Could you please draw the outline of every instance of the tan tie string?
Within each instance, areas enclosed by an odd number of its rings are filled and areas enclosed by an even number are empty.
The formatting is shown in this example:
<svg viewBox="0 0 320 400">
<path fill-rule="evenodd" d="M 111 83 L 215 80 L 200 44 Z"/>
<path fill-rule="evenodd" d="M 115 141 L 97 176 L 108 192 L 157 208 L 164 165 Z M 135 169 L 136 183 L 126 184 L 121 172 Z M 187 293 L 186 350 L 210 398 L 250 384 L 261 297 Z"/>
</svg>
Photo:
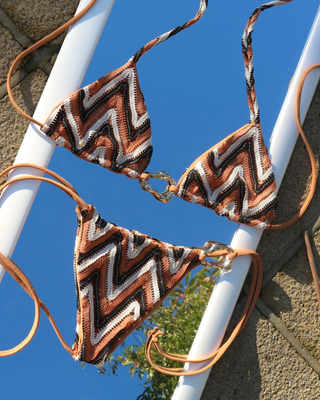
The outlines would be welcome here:
<svg viewBox="0 0 320 400">
<path fill-rule="evenodd" d="M 64 348 L 73 356 L 73 350 L 67 344 L 63 338 L 51 314 L 45 304 L 39 298 L 33 286 L 30 281 L 20 268 L 11 260 L 0 253 L 0 263 L 5 270 L 9 273 L 34 301 L 35 307 L 35 315 L 32 327 L 28 335 L 20 344 L 9 350 L 0 351 L 0 357 L 5 357 L 15 354 L 24 348 L 31 341 L 35 334 L 39 325 L 40 317 L 40 308 L 44 311 Z M 0 173 L 0 178 L 12 170 L 21 167 L 28 167 L 40 170 L 47 173 L 58 180 L 58 182 L 52 180 L 44 177 L 27 175 L 16 177 L 8 181 L 1 186 L 0 187 L 0 193 L 8 186 L 18 181 L 31 180 L 44 181 L 54 185 L 61 189 L 73 199 L 78 205 L 76 211 L 87 209 L 88 207 L 87 203 L 82 200 L 71 184 L 57 174 L 43 167 L 30 164 L 16 164 L 6 169 Z"/>
<path fill-rule="evenodd" d="M 234 258 L 241 256 L 250 255 L 253 263 L 253 271 L 251 283 L 246 303 L 236 327 L 226 342 L 221 347 L 202 359 L 192 360 L 187 359 L 187 355 L 168 353 L 162 350 L 158 342 L 158 336 L 165 334 L 157 327 L 148 333 L 148 337 L 145 349 L 147 359 L 154 369 L 162 373 L 173 376 L 189 376 L 201 373 L 212 367 L 222 356 L 231 344 L 239 332 L 243 329 L 251 314 L 258 298 L 261 286 L 263 273 L 261 260 L 258 254 L 249 250 L 235 250 L 235 253 L 230 253 L 224 250 L 215 252 L 214 256 L 228 255 L 229 258 Z M 198 363 L 210 361 L 207 365 L 194 371 L 186 371 L 182 368 L 173 368 L 163 367 L 155 363 L 152 356 L 152 351 L 153 347 L 162 357 L 175 361 L 185 363 Z"/>
<path fill-rule="evenodd" d="M 13 105 L 16 109 L 23 117 L 41 127 L 43 127 L 42 123 L 34 119 L 24 112 L 17 104 L 13 96 L 10 83 L 13 72 L 17 64 L 25 57 L 32 52 L 50 41 L 62 33 L 81 18 L 93 5 L 97 0 L 91 0 L 91 2 L 81 11 L 67 22 L 53 32 L 48 35 L 34 44 L 30 47 L 21 53 L 14 61 L 9 70 L 7 78 L 7 89 L 9 97 Z"/>
</svg>

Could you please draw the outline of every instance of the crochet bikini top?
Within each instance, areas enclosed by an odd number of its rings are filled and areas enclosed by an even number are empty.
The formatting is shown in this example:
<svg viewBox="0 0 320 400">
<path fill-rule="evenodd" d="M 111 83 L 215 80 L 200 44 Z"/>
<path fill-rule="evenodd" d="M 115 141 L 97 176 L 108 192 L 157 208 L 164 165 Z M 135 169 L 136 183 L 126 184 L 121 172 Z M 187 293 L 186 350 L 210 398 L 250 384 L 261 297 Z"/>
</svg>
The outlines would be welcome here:
<svg viewBox="0 0 320 400">
<path fill-rule="evenodd" d="M 136 65 L 141 56 L 155 46 L 197 22 L 205 12 L 209 1 L 201 0 L 199 10 L 193 19 L 147 43 L 123 66 L 91 84 L 75 92 L 59 104 L 51 113 L 43 125 L 22 111 L 14 101 L 10 87 L 10 80 L 14 67 L 22 58 L 60 33 L 82 16 L 96 0 L 93 0 L 82 12 L 66 24 L 22 53 L 15 61 L 10 69 L 8 77 L 8 91 L 10 99 L 19 112 L 30 121 L 40 125 L 41 131 L 52 139 L 59 146 L 65 147 L 79 157 L 102 166 L 114 172 L 124 174 L 133 179 L 139 179 L 142 188 L 150 192 L 160 201 L 168 202 L 174 194 L 186 201 L 196 203 L 214 210 L 218 214 L 236 222 L 240 222 L 260 228 L 280 228 L 293 224 L 306 209 L 313 195 L 315 184 L 315 160 L 298 121 L 300 131 L 308 149 L 313 167 L 313 184 L 308 197 L 299 213 L 285 224 L 271 225 L 275 216 L 276 204 L 276 186 L 271 163 L 262 135 L 260 123 L 260 112 L 257 101 L 253 71 L 252 33 L 254 29 L 254 25 L 261 12 L 272 7 L 288 3 L 292 0 L 277 0 L 258 7 L 249 18 L 242 39 L 242 50 L 244 59 L 250 117 L 249 123 L 230 135 L 197 158 L 183 174 L 177 185 L 169 175 L 162 171 L 154 173 L 144 172 L 149 163 L 152 152 L 150 121 L 138 81 Z M 161 193 L 153 189 L 148 182 L 149 178 L 165 179 L 169 184 L 165 192 Z M 297 121 L 300 116 L 297 110 Z"/>
</svg>

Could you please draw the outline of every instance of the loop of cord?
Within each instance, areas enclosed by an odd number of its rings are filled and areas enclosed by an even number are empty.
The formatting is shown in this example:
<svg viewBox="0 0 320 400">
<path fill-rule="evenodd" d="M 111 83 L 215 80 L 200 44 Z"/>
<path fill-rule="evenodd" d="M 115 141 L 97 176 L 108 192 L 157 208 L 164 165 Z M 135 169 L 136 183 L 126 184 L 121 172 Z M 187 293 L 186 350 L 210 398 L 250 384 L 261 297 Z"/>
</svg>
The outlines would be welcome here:
<svg viewBox="0 0 320 400">
<path fill-rule="evenodd" d="M 263 273 L 261 260 L 258 254 L 252 251 L 239 249 L 235 251 L 235 257 L 238 256 L 250 255 L 253 262 L 253 273 L 250 288 L 246 302 L 238 323 L 236 327 L 226 342 L 217 350 L 213 352 L 206 357 L 195 360 L 189 360 L 186 355 L 173 354 L 163 351 L 158 343 L 158 336 L 164 334 L 157 327 L 149 332 L 145 350 L 147 359 L 154 369 L 162 373 L 173 376 L 192 376 L 203 372 L 212 367 L 221 357 L 225 352 L 239 332 L 241 331 L 247 322 L 253 310 L 259 295 L 261 286 Z M 206 366 L 193 371 L 184 371 L 183 368 L 169 368 L 160 366 L 154 362 L 152 355 L 152 347 L 162 356 L 173 361 L 192 363 L 197 363 L 210 361 Z"/>
<path fill-rule="evenodd" d="M 64 348 L 73 356 L 73 351 L 67 344 L 63 338 L 51 314 L 46 306 L 39 298 L 33 286 L 27 277 L 19 267 L 11 260 L 10 260 L 1 253 L 0 254 L 0 263 L 3 267 L 16 281 L 34 301 L 35 307 L 35 315 L 32 327 L 28 335 L 20 344 L 9 350 L 0 351 L 0 357 L 6 357 L 17 353 L 30 343 L 36 332 L 40 321 L 40 307 L 44 311 Z M 87 203 L 82 200 L 71 184 L 57 174 L 43 167 L 31 164 L 22 163 L 14 165 L 6 169 L 0 173 L 0 178 L 12 170 L 21 167 L 33 168 L 47 173 L 58 180 L 58 182 L 44 177 L 27 175 L 14 178 L 8 181 L 0 187 L 0 193 L 8 186 L 18 181 L 31 180 L 45 181 L 60 188 L 72 198 L 78 205 L 81 210 L 89 208 L 88 207 Z"/>
</svg>

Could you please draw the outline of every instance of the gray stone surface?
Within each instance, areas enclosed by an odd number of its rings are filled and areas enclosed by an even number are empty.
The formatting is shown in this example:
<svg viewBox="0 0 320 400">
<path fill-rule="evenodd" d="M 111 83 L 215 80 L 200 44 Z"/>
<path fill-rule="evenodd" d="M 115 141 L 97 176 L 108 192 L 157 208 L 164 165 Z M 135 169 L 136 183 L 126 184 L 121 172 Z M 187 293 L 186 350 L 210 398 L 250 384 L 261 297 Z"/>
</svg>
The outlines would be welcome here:
<svg viewBox="0 0 320 400">
<path fill-rule="evenodd" d="M 302 248 L 297 254 L 262 292 L 261 297 L 272 309 L 277 316 L 279 316 L 304 347 L 316 358 L 320 361 L 320 345 L 319 341 L 320 331 L 320 310 L 307 258 L 306 249 Z M 320 274 L 320 265 L 319 258 L 320 248 L 319 244 L 320 232 L 316 232 L 315 239 L 318 246 L 313 245 L 313 251 L 317 267 Z"/>
<path fill-rule="evenodd" d="M 14 159 L 22 141 L 28 125 L 28 121 L 17 113 L 7 95 L 0 102 L 0 168 L 3 169 L 10 166 L 14 160 Z M 32 115 L 45 85 L 48 76 L 41 70 L 39 70 L 30 74 L 18 85 L 14 88 L 13 93 L 18 105 L 24 109 L 27 112 Z"/>
<path fill-rule="evenodd" d="M 0 52 L 1 56 L 0 71 L 0 85 L 4 83 L 6 79 L 9 69 L 15 58 L 21 53 L 22 49 L 21 45 L 15 41 L 10 32 L 1 25 L 0 26 Z"/>
<path fill-rule="evenodd" d="M 261 399 L 265 400 L 320 399 L 320 384 L 319 377 L 304 360 L 300 358 L 291 346 L 269 321 L 264 318 L 256 309 L 252 315 L 247 325 L 217 365 L 213 368 L 202 396 L 200 400 L 256 400 Z"/>
<path fill-rule="evenodd" d="M 59 27 L 73 16 L 80 0 L 54 0 L 25 0 L 21 1 L 11 0 L 0 0 L 0 6 L 23 32 L 29 37 L 32 42 L 36 42 Z"/>
</svg>

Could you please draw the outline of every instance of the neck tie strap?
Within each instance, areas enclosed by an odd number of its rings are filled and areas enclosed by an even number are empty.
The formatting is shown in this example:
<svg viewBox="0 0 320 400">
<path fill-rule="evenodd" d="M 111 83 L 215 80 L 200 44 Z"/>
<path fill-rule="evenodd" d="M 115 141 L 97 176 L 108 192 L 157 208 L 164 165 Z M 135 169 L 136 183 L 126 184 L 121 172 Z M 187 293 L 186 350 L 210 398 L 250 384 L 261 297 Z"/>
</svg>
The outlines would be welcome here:
<svg viewBox="0 0 320 400">
<path fill-rule="evenodd" d="M 258 18 L 261 12 L 266 9 L 271 8 L 275 6 L 282 5 L 290 2 L 293 0 L 276 0 L 262 5 L 256 9 L 250 17 L 247 23 L 242 39 L 242 51 L 244 60 L 245 68 L 245 75 L 247 87 L 247 93 L 250 112 L 250 123 L 260 123 L 260 110 L 257 101 L 255 87 L 255 82 L 253 74 L 254 70 L 253 63 L 252 36 L 254 29 L 254 25 Z"/>
<path fill-rule="evenodd" d="M 136 63 L 138 62 L 141 56 L 160 43 L 168 39 L 193 25 L 200 20 L 206 11 L 208 4 L 208 0 L 200 0 L 200 6 L 198 11 L 195 17 L 187 22 L 163 34 L 152 40 L 146 44 L 141 48 L 139 50 L 130 60 Z"/>
</svg>

